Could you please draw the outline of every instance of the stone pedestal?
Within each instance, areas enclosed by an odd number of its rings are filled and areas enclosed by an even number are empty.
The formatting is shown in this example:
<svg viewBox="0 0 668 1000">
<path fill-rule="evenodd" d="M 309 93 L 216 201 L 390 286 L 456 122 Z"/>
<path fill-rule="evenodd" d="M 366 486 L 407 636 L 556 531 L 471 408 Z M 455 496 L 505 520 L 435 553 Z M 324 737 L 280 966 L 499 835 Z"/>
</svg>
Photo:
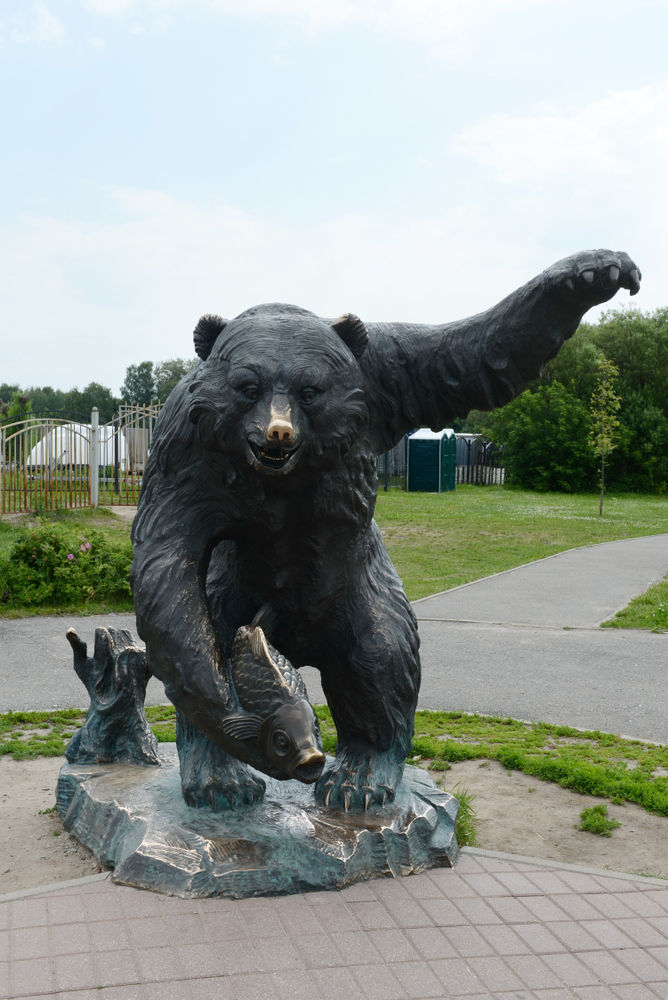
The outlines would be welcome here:
<svg viewBox="0 0 668 1000">
<path fill-rule="evenodd" d="M 426 772 L 408 765 L 393 804 L 364 813 L 335 812 L 316 805 L 313 787 L 294 781 L 278 782 L 263 775 L 267 792 L 263 803 L 220 814 L 187 806 L 182 798 L 178 758 L 174 744 L 160 745 L 161 767 L 144 767 L 131 764 L 63 765 L 57 787 L 57 806 L 66 828 L 104 864 L 114 868 L 113 879 L 120 883 L 187 898 L 217 896 L 236 898 L 338 888 L 357 881 L 380 876 L 401 876 L 455 863 L 458 852 L 455 834 L 457 799 L 438 789 Z"/>
</svg>

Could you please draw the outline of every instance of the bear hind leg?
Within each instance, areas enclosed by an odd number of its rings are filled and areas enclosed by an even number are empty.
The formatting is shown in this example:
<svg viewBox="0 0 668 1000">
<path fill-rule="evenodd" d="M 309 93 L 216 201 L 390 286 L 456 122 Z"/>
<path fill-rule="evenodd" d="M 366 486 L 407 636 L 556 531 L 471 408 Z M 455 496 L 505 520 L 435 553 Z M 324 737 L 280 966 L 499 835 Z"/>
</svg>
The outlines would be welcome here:
<svg viewBox="0 0 668 1000">
<path fill-rule="evenodd" d="M 332 613 L 330 627 L 322 647 L 329 650 L 321 668 L 322 685 L 337 728 L 338 740 L 335 760 L 316 782 L 317 801 L 334 809 L 365 809 L 392 801 L 403 774 L 405 758 L 411 747 L 420 676 L 419 642 L 415 617 L 398 578 L 380 542 L 375 557 L 370 564 L 368 573 L 343 607 Z"/>
</svg>

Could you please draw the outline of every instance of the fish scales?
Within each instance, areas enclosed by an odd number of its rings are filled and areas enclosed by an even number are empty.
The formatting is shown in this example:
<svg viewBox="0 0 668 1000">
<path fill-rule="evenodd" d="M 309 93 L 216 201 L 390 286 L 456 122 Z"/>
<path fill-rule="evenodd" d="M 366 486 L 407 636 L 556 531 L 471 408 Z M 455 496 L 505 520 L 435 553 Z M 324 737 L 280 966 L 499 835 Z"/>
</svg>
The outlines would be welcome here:
<svg viewBox="0 0 668 1000">
<path fill-rule="evenodd" d="M 288 700 L 307 698 L 306 689 L 302 678 L 286 658 L 267 642 L 260 627 L 253 629 L 245 627 L 238 631 L 233 645 L 231 669 L 235 686 L 240 702 L 246 710 L 264 718 L 269 716 Z M 260 633 L 255 642 L 252 641 L 254 632 Z M 268 665 L 274 669 L 267 670 Z"/>
</svg>

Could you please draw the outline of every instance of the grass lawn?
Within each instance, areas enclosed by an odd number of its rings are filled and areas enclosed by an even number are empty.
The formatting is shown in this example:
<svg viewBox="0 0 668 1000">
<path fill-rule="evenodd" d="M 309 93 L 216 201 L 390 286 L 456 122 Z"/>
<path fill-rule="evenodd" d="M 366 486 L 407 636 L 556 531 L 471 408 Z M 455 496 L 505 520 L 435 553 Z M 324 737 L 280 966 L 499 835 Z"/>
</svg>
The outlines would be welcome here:
<svg viewBox="0 0 668 1000">
<path fill-rule="evenodd" d="M 419 711 L 416 715 L 413 754 L 408 761 L 438 772 L 448 770 L 450 762 L 473 759 L 498 761 L 510 770 L 514 769 L 544 780 L 553 781 L 582 793 L 611 798 L 613 802 L 634 802 L 659 815 L 668 816 L 668 748 L 593 731 L 583 732 L 567 727 L 452 712 Z M 75 708 L 62 711 L 9 713 L 0 716 L 0 755 L 10 754 L 17 760 L 63 754 L 69 738 L 84 721 L 85 713 Z M 175 709 L 171 706 L 146 707 L 147 719 L 160 742 L 175 742 Z M 326 752 L 333 753 L 336 747 L 336 732 L 327 706 L 316 706 Z"/>
<path fill-rule="evenodd" d="M 668 532 L 668 497 L 633 494 L 606 495 L 603 518 L 598 515 L 598 494 L 544 494 L 506 487 L 458 486 L 454 492 L 438 494 L 409 493 L 395 489 L 379 493 L 375 515 L 389 552 L 402 579 L 409 598 L 413 600 L 571 548 L 624 538 Z"/>
<path fill-rule="evenodd" d="M 647 591 L 631 601 L 628 606 L 616 614 L 612 620 L 603 623 L 602 628 L 627 628 L 646 629 L 657 633 L 668 632 L 668 575 L 664 580 L 650 587 Z"/>
</svg>

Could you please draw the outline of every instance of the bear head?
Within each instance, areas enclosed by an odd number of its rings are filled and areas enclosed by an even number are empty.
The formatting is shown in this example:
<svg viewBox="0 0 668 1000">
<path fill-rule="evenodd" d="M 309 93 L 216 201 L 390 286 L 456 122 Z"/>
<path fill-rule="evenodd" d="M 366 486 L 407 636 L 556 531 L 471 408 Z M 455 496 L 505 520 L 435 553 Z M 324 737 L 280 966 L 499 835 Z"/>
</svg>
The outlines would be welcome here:
<svg viewBox="0 0 668 1000">
<path fill-rule="evenodd" d="M 270 304 L 251 308 L 229 322 L 215 316 L 201 317 L 194 334 L 196 350 L 203 360 L 191 385 L 190 420 L 197 425 L 199 440 L 205 448 L 244 462 L 263 475 L 284 477 L 298 468 L 332 467 L 350 450 L 368 421 L 363 375 L 359 363 L 369 337 L 362 321 L 349 313 L 332 323 L 294 305 Z"/>
</svg>

